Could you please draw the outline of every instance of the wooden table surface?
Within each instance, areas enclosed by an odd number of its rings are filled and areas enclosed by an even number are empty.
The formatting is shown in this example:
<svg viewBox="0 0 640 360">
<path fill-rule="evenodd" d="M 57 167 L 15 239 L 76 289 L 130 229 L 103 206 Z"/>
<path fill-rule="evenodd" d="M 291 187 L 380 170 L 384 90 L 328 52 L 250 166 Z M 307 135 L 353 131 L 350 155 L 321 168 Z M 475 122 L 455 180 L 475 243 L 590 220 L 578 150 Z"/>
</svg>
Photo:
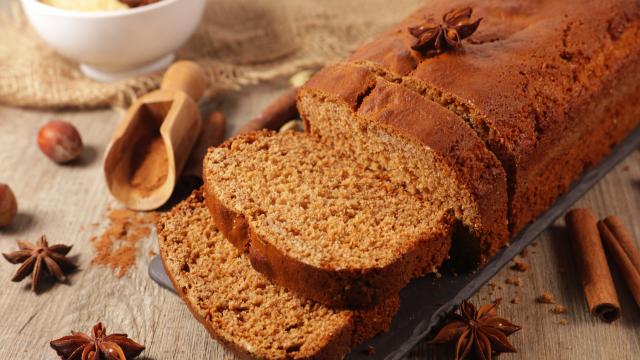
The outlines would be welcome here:
<svg viewBox="0 0 640 360">
<path fill-rule="evenodd" d="M 41 234 L 47 234 L 51 242 L 73 244 L 72 253 L 82 269 L 71 276 L 69 284 L 57 284 L 37 296 L 28 289 L 29 279 L 17 284 L 8 281 L 17 267 L 0 258 L 0 359 L 56 359 L 55 353 L 48 345 L 48 341 L 65 335 L 71 330 L 88 331 L 94 323 L 102 320 L 110 331 L 126 332 L 147 347 L 142 359 L 225 359 L 233 357 L 213 340 L 192 316 L 178 297 L 156 285 L 146 274 L 150 259 L 149 250 L 157 250 L 155 234 L 139 244 L 137 266 L 127 277 L 117 279 L 109 269 L 93 267 L 90 263 L 95 253 L 89 238 L 100 232 L 90 224 L 106 225 L 105 214 L 109 206 L 118 207 L 107 191 L 101 170 L 101 160 L 111 133 L 122 115 L 116 111 L 73 112 L 51 113 L 0 107 L 0 182 L 9 183 L 17 196 L 20 212 L 13 226 L 0 230 L 0 252 L 14 251 L 16 238 L 34 240 Z M 522 273 L 506 268 L 497 275 L 490 286 L 486 286 L 471 299 L 476 303 L 485 303 L 496 298 L 504 299 L 498 312 L 524 328 L 510 338 L 520 353 L 500 357 L 507 359 L 637 359 L 640 355 L 640 313 L 617 273 L 614 274 L 622 305 L 623 317 L 613 324 L 601 323 L 589 315 L 576 274 L 562 219 L 540 237 L 523 260 L 531 269 Z M 636 240 L 640 238 L 640 154 L 637 150 L 576 204 L 591 208 L 601 217 L 610 214 L 619 214 L 631 230 Z M 36 133 L 41 124 L 56 117 L 76 124 L 87 146 L 81 162 L 67 166 L 57 166 L 42 155 L 36 145 Z M 282 84 L 267 84 L 248 89 L 241 93 L 222 95 L 203 105 L 203 111 L 222 110 L 230 120 L 227 132 L 231 133 L 281 91 Z M 409 355 L 413 359 L 449 359 L 448 350 L 434 350 L 424 342 Z M 550 292 L 569 310 L 564 316 L 551 313 L 551 306 L 538 303 L 534 300 L 544 292 Z M 505 284 L 506 278 L 521 279 L 521 286 Z"/>
</svg>

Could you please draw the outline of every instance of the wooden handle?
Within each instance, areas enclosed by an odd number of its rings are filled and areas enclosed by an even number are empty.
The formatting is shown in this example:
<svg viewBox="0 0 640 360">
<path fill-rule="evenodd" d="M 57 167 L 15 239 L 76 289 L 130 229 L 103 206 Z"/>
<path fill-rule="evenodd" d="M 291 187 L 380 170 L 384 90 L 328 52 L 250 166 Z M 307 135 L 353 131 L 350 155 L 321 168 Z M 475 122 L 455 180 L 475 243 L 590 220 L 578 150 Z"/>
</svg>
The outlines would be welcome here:
<svg viewBox="0 0 640 360">
<path fill-rule="evenodd" d="M 169 67 L 164 76 L 162 81 L 161 88 L 164 90 L 173 90 L 185 92 L 187 94 L 196 102 L 198 101 L 203 94 L 206 84 L 206 79 L 204 71 L 199 65 L 191 61 L 178 61 Z"/>
</svg>

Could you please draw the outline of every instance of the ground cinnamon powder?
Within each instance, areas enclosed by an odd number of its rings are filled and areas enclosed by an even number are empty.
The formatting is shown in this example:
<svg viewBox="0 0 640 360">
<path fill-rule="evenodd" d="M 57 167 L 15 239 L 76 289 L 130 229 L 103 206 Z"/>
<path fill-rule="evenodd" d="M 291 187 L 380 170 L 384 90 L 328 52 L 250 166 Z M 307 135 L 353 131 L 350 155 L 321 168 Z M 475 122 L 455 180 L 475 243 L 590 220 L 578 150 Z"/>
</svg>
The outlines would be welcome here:
<svg viewBox="0 0 640 360">
<path fill-rule="evenodd" d="M 131 170 L 129 179 L 131 186 L 138 190 L 144 196 L 149 195 L 166 181 L 168 174 L 168 159 L 165 144 L 160 134 L 149 136 L 142 136 L 136 143 L 133 150 L 131 164 Z"/>
<path fill-rule="evenodd" d="M 151 227 L 154 226 L 160 214 L 153 212 L 145 213 L 141 213 L 125 209 L 108 210 L 107 216 L 109 223 L 103 233 L 91 239 L 96 253 L 92 261 L 92 265 L 109 267 L 117 277 L 122 277 L 127 274 L 129 270 L 135 266 L 138 242 L 151 234 Z"/>
</svg>

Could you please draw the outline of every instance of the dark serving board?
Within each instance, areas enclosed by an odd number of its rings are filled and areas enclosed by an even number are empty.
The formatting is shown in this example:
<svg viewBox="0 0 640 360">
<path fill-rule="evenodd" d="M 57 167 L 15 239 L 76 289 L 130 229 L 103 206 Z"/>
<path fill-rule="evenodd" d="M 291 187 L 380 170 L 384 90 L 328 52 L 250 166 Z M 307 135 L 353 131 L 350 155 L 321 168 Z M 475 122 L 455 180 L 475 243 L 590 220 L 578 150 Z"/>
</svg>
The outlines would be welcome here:
<svg viewBox="0 0 640 360">
<path fill-rule="evenodd" d="M 366 343 L 354 349 L 347 359 L 400 359 L 416 345 L 427 337 L 444 317 L 464 300 L 470 297 L 512 259 L 518 254 L 618 163 L 640 146 L 640 128 L 637 128 L 604 159 L 596 167 L 585 172 L 581 180 L 572 186 L 569 192 L 557 200 L 549 210 L 512 239 L 510 246 L 500 251 L 487 265 L 475 272 L 455 276 L 447 273 L 438 278 L 430 276 L 414 280 L 401 292 L 401 306 L 392 323 L 390 331 L 372 338 Z M 152 259 L 149 269 L 150 277 L 164 287 L 173 291 L 172 285 L 165 272 L 160 257 Z M 375 356 L 369 356 L 366 351 L 369 345 L 375 347 Z"/>
</svg>

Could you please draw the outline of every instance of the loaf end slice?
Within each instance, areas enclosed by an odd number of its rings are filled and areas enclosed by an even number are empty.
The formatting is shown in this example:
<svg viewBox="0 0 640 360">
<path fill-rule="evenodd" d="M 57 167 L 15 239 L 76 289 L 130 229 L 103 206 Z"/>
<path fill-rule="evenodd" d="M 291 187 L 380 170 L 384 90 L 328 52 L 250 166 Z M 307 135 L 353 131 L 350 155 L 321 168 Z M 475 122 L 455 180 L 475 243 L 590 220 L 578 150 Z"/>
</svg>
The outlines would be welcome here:
<svg viewBox="0 0 640 360">
<path fill-rule="evenodd" d="M 340 359 L 355 345 L 380 332 L 388 329 L 389 324 L 399 305 L 398 297 L 391 297 L 378 306 L 366 311 L 333 310 L 313 301 L 302 298 L 283 288 L 273 285 L 264 276 L 253 270 L 246 255 L 230 244 L 214 226 L 205 204 L 203 192 L 197 191 L 162 217 L 158 224 L 160 250 L 164 265 L 176 290 L 199 322 L 203 324 L 211 336 L 242 357 L 262 359 Z"/>
<path fill-rule="evenodd" d="M 356 163 L 342 158 L 307 134 L 291 132 L 282 133 L 258 132 L 234 138 L 221 147 L 210 150 L 205 162 L 205 178 L 206 200 L 214 221 L 223 234 L 238 248 L 248 252 L 253 267 L 276 283 L 300 294 L 333 307 L 361 308 L 370 306 L 398 293 L 412 278 L 436 271 L 449 254 L 454 219 L 450 210 L 427 197 L 418 199 L 405 189 L 394 185 L 380 172 L 362 168 Z"/>
<path fill-rule="evenodd" d="M 485 262 L 508 242 L 507 203 L 507 182 L 505 172 L 496 156 L 487 149 L 484 143 L 465 121 L 449 110 L 398 84 L 388 81 L 365 68 L 347 63 L 340 63 L 325 68 L 315 76 L 298 92 L 298 108 L 308 131 L 319 138 L 322 143 L 338 152 L 339 156 L 350 158 L 368 168 L 382 170 L 394 185 L 406 189 L 416 197 L 431 201 L 437 207 L 452 208 L 468 235 L 460 238 L 451 256 L 473 265 Z"/>
</svg>

